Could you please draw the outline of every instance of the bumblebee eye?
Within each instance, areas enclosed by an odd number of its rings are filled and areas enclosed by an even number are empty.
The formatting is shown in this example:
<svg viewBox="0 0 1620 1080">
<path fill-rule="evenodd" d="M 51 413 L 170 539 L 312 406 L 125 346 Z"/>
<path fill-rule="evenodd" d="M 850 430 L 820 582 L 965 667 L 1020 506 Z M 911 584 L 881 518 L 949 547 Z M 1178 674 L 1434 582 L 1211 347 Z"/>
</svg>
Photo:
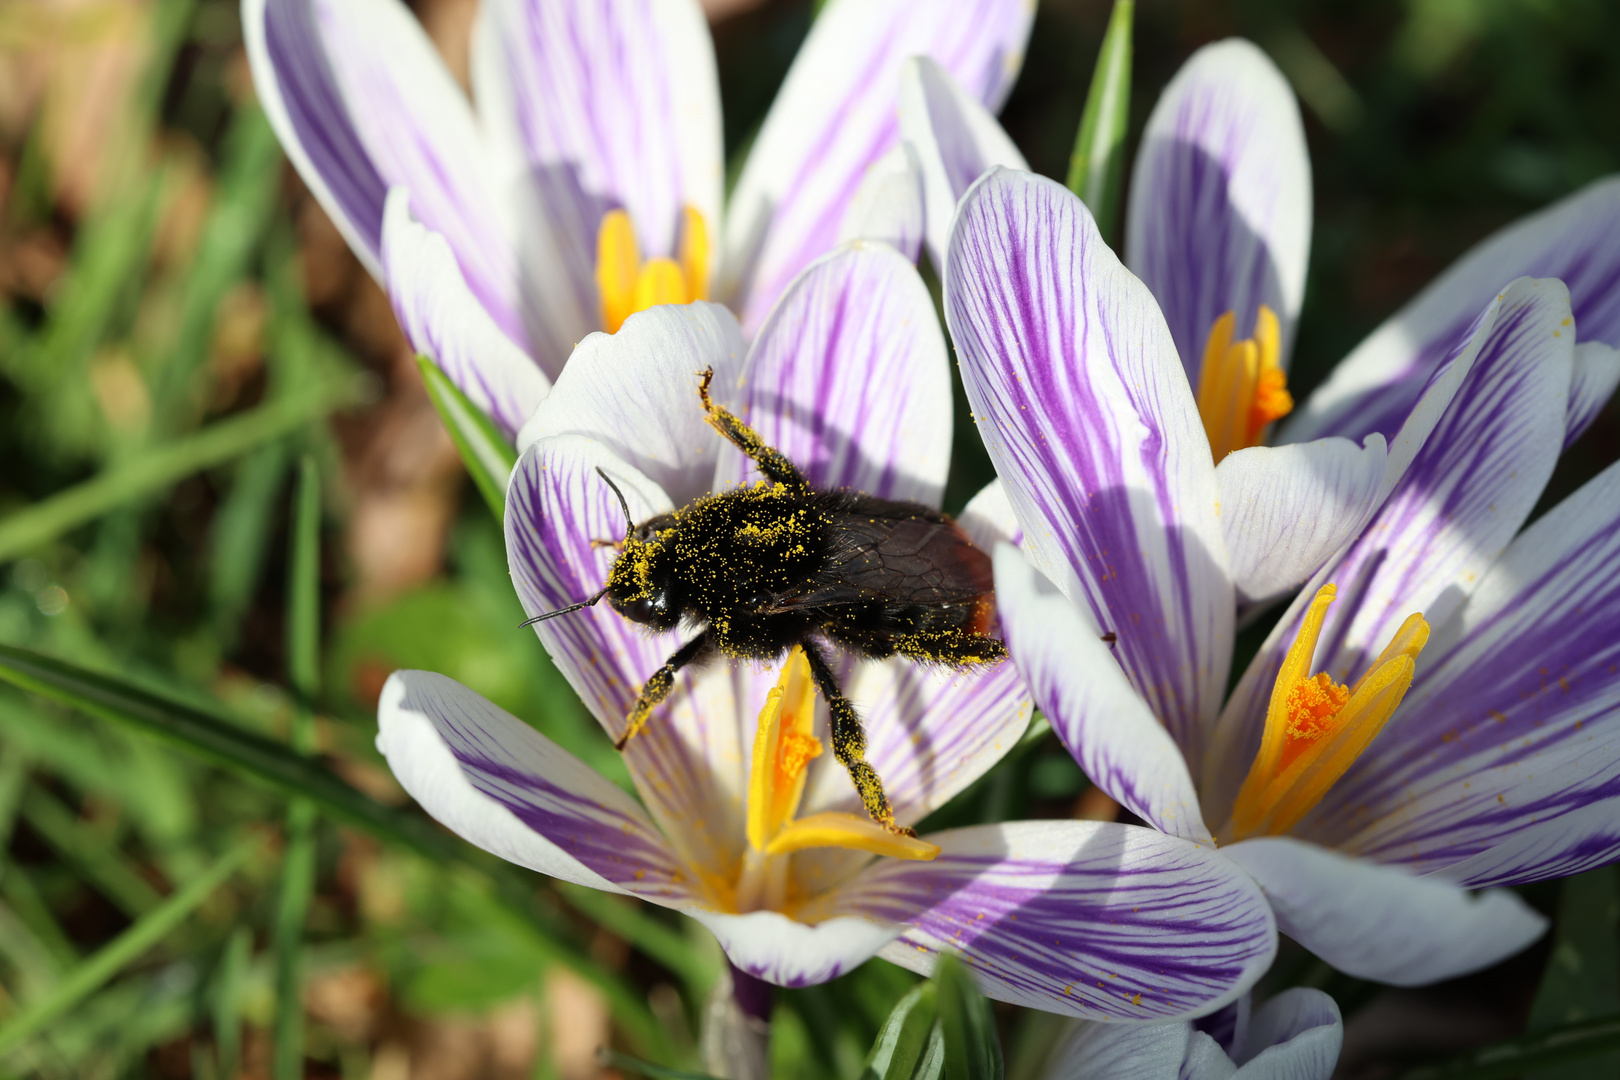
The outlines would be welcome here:
<svg viewBox="0 0 1620 1080">
<path fill-rule="evenodd" d="M 757 611 L 764 609 L 771 601 L 770 593 L 756 591 L 748 594 L 743 598 L 743 605 L 750 610 Z"/>
</svg>

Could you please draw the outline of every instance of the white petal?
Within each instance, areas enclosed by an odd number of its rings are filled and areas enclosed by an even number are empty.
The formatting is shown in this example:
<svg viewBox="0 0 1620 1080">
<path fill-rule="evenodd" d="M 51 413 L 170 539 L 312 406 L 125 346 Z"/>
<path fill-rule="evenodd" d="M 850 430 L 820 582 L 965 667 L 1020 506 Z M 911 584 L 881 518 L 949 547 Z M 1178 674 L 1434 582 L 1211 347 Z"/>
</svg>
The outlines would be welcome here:
<svg viewBox="0 0 1620 1080">
<path fill-rule="evenodd" d="M 838 242 L 842 244 L 855 240 L 879 241 L 892 246 L 913 262 L 918 258 L 925 228 L 921 169 L 916 160 L 916 152 L 908 143 L 892 149 L 869 168 L 846 209 L 838 233 Z"/>
<path fill-rule="evenodd" d="M 1582 341 L 1575 346 L 1573 370 L 1564 444 L 1566 448 L 1575 441 L 1598 416 L 1620 385 L 1620 350 L 1597 341 Z"/>
<path fill-rule="evenodd" d="M 537 364 L 504 334 L 469 290 L 444 237 L 423 227 L 410 216 L 408 191 L 398 186 L 390 191 L 384 219 L 382 258 L 390 303 L 413 348 L 433 359 L 455 385 L 510 436 L 520 428 L 549 390 L 550 383 Z"/>
<path fill-rule="evenodd" d="M 1026 160 L 990 112 L 974 97 L 966 92 L 946 70 L 927 57 L 916 57 L 906 62 L 901 78 L 900 105 L 901 135 L 918 155 L 923 180 L 929 249 L 936 267 L 942 267 L 951 223 L 959 200 L 977 178 L 994 164 L 1028 171 Z"/>
<path fill-rule="evenodd" d="M 378 747 L 406 791 L 432 816 L 465 839 L 502 858 L 553 877 L 613 892 L 626 891 L 666 904 L 690 902 L 695 896 L 685 881 L 690 877 L 640 806 L 606 779 L 529 727 L 474 692 L 444 676 L 424 671 L 399 671 L 390 676 L 380 697 Z"/>
<path fill-rule="evenodd" d="M 1234 311 L 1239 336 L 1248 336 L 1260 304 L 1267 304 L 1278 317 L 1282 338 L 1282 364 L 1287 365 L 1304 290 L 1312 217 L 1310 165 L 1297 103 L 1288 83 L 1272 61 L 1251 42 L 1233 38 L 1202 47 L 1186 63 L 1165 89 L 1148 120 L 1132 175 L 1125 260 L 1158 299 L 1193 386 L 1197 385 L 1206 336 L 1217 317 Z"/>
<path fill-rule="evenodd" d="M 1357 437 L 1369 431 L 1392 432 L 1435 368 L 1445 361 L 1455 342 L 1467 335 L 1482 301 L 1521 276 L 1562 279 L 1573 302 L 1572 321 L 1581 338 L 1620 347 L 1620 177 L 1608 177 L 1541 211 L 1515 222 L 1474 247 L 1356 348 L 1282 427 L 1280 441 L 1299 441 L 1335 434 Z"/>
<path fill-rule="evenodd" d="M 1314 989 L 1295 987 L 1281 992 L 1255 1011 L 1234 1080 L 1331 1080 L 1343 1041 L 1343 1020 L 1338 1005 L 1329 995 Z"/>
<path fill-rule="evenodd" d="M 1042 1072 L 1043 1080 L 1178 1080 L 1218 1080 L 1201 1073 L 1186 1074 L 1181 1071 L 1192 1029 L 1187 1022 L 1137 1025 L 1077 1020 Z"/>
<path fill-rule="evenodd" d="M 678 506 L 708 492 L 725 440 L 707 424 L 699 395 L 700 373 L 711 365 L 715 369 L 714 394 L 724 404 L 742 369 L 746 349 L 734 316 L 720 304 L 662 305 L 631 316 L 616 334 L 594 333 L 581 342 L 545 402 L 522 429 L 518 446 L 525 449 L 541 439 L 572 433 L 598 440 L 661 487 Z"/>
<path fill-rule="evenodd" d="M 1488 967 L 1527 946 L 1544 932 L 1547 922 L 1514 894 L 1500 890 L 1473 895 L 1448 882 L 1373 863 L 1288 837 L 1265 837 L 1224 847 L 1222 852 L 1256 878 L 1276 912 L 1279 929 L 1340 970 L 1357 977 L 1404 986 L 1424 985 Z"/>
<path fill-rule="evenodd" d="M 903 930 L 905 926 L 856 915 L 840 916 L 809 925 L 773 911 L 758 911 L 743 915 L 689 909 L 688 913 L 713 931 L 732 964 L 751 975 L 776 985 L 794 987 L 821 984 L 853 969 L 879 952 Z"/>
<path fill-rule="evenodd" d="M 1002 483 L 998 478 L 992 481 L 971 498 L 958 518 L 958 522 L 978 547 L 992 553 L 998 543 L 1021 544 L 1022 531 Z"/>
<path fill-rule="evenodd" d="M 1005 543 L 995 550 L 996 591 L 1008 645 L 1039 707 L 1091 781 L 1132 812 L 1167 833 L 1202 843 L 1214 843 L 1199 807 L 1198 798 L 1185 761 L 1173 740 L 1126 679 L 1090 617 L 1072 604 L 1015 549 Z"/>
<path fill-rule="evenodd" d="M 1360 447 L 1345 438 L 1276 447 L 1253 447 L 1230 454 L 1216 467 L 1221 522 L 1231 560 L 1233 580 L 1245 600 L 1262 601 L 1303 583 L 1362 528 L 1376 510 L 1384 478 L 1387 454 L 1384 437 L 1374 434 Z"/>
</svg>

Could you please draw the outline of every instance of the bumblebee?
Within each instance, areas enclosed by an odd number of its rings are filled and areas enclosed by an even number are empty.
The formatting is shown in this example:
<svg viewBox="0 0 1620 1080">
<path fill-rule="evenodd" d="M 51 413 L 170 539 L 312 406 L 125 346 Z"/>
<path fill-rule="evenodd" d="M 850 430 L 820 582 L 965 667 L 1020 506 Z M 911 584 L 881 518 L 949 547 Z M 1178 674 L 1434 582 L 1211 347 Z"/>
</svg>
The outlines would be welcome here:
<svg viewBox="0 0 1620 1080">
<path fill-rule="evenodd" d="M 829 705 L 832 746 L 874 820 L 900 833 L 878 774 L 864 759 L 866 739 L 858 714 L 841 691 L 819 637 L 861 656 L 882 659 L 896 655 L 959 670 L 997 663 L 1007 655 L 1001 642 L 986 635 L 993 615 L 992 562 L 950 517 L 921 503 L 882 499 L 865 493 L 814 488 L 786 457 L 709 396 L 712 368 L 703 372 L 699 392 L 708 423 L 752 460 L 766 479 L 746 487 L 701 497 L 683 508 L 634 525 L 624 496 L 601 469 L 597 471 L 619 499 L 628 527 L 603 590 L 583 602 L 536 617 L 524 625 L 592 606 L 604 597 L 623 617 L 664 632 L 686 623 L 698 629 L 647 681 L 615 746 L 621 751 L 670 693 L 678 671 L 717 654 L 742 660 L 777 661 L 795 645 L 804 649 L 816 687 Z"/>
</svg>

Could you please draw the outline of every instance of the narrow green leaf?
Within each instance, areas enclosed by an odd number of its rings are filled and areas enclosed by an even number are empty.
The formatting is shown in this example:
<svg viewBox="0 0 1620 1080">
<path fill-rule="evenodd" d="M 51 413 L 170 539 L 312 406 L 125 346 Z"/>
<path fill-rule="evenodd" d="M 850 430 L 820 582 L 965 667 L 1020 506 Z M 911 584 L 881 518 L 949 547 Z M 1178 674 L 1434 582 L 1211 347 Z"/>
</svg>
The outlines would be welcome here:
<svg viewBox="0 0 1620 1080">
<path fill-rule="evenodd" d="M 1067 185 L 1089 207 L 1105 240 L 1113 240 L 1123 182 L 1124 144 L 1129 122 L 1134 0 L 1116 0 L 1100 51 L 1071 159 Z"/>
<path fill-rule="evenodd" d="M 274 511 L 288 463 L 286 439 L 264 445 L 245 457 L 237 467 L 229 490 L 212 519 L 209 543 L 209 590 L 213 629 L 222 651 L 227 651 L 236 643 L 240 622 L 249 609 L 263 570 Z"/>
<path fill-rule="evenodd" d="M 216 1058 L 216 1075 L 224 1080 L 232 1080 L 240 1073 L 242 1001 L 244 986 L 251 960 L 253 930 L 248 925 L 239 925 L 228 940 L 219 962 L 209 997 Z"/>
<path fill-rule="evenodd" d="M 657 1080 L 721 1080 L 709 1074 L 669 1068 L 609 1050 L 604 1049 L 598 1052 L 598 1060 L 602 1065 Z"/>
<path fill-rule="evenodd" d="M 1492 1045 L 1447 1063 L 1423 1066 L 1400 1073 L 1396 1080 L 1507 1080 L 1546 1067 L 1589 1058 L 1620 1049 L 1620 1013 L 1535 1033 Z"/>
<path fill-rule="evenodd" d="M 966 967 L 954 955 L 942 953 L 932 981 L 935 986 L 940 1029 L 944 1045 L 944 1077 L 948 1080 L 1003 1080 L 1004 1066 L 993 1017 L 987 1001 L 980 995 Z"/>
<path fill-rule="evenodd" d="M 1562 882 L 1555 937 L 1540 988 L 1530 1010 L 1527 1029 L 1532 1032 L 1620 1012 L 1620 942 L 1616 942 L 1620 919 L 1620 869 L 1611 865 L 1566 878 Z M 1528 1080 L 1581 1080 L 1588 1076 L 1620 1076 L 1620 1054 L 1612 1054 L 1575 1065 L 1556 1067 L 1528 1074 Z"/>
<path fill-rule="evenodd" d="M 250 855 L 262 847 L 262 840 L 255 838 L 241 843 L 215 863 L 208 871 L 167 898 L 160 906 L 143 916 L 111 942 L 66 975 L 48 995 L 26 1005 L 0 1029 L 0 1053 L 4 1053 L 74 1006 L 156 945 L 198 907 Z"/>
<path fill-rule="evenodd" d="M 191 474 L 224 462 L 357 399 L 359 388 L 351 382 L 348 386 L 279 400 L 220 422 L 194 434 L 138 454 L 94 478 L 52 496 L 0 520 L 0 560 L 9 559 L 116 508 L 164 488 Z"/>
<path fill-rule="evenodd" d="M 861 1080 L 910 1080 L 923 1056 L 938 1015 L 936 1000 L 937 987 L 933 982 L 918 984 L 904 996 L 894 1008 L 880 1030 L 861 1073 Z"/>
<path fill-rule="evenodd" d="M 304 1074 L 304 1013 L 302 999 L 303 942 L 304 929 L 315 883 L 315 806 L 307 797 L 297 797 L 288 806 L 285 851 L 273 936 L 276 971 L 276 1010 L 273 1026 L 273 1076 L 278 1080 L 296 1080 Z M 320 577 L 320 477 L 313 458 L 306 455 L 301 461 L 293 511 L 288 575 L 287 638 L 288 672 L 296 700 L 289 740 L 295 752 L 306 755 L 315 751 L 315 723 L 311 706 L 317 692 L 319 667 Z"/>
<path fill-rule="evenodd" d="M 504 519 L 506 485 L 517 459 L 515 451 L 492 421 L 454 385 L 432 359 L 420 354 L 417 359 L 428 394 L 459 451 L 470 476 L 498 520 Z"/>
<path fill-rule="evenodd" d="M 98 890 L 130 917 L 135 918 L 151 910 L 161 902 L 160 894 L 121 853 L 88 834 L 75 814 L 45 789 L 37 785 L 30 788 L 23 800 L 22 811 L 30 826 L 66 859 Z"/>
</svg>

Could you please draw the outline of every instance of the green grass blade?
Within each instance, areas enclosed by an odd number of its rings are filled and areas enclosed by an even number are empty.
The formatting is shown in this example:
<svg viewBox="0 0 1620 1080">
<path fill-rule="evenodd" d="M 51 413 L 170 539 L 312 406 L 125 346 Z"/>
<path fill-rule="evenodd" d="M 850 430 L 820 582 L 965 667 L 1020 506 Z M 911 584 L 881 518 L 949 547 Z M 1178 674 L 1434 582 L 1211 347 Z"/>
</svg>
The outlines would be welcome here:
<svg viewBox="0 0 1620 1080">
<path fill-rule="evenodd" d="M 89 835 L 72 811 L 43 788 L 34 785 L 25 796 L 22 805 L 23 816 L 33 828 L 95 887 L 131 918 L 137 918 L 156 907 L 161 901 L 161 896 L 119 852 Z"/>
<path fill-rule="evenodd" d="M 263 445 L 245 458 L 237 467 L 230 489 L 212 520 L 209 542 L 209 591 L 214 632 L 222 650 L 228 651 L 237 640 L 241 620 L 248 611 L 263 570 L 274 510 L 288 463 L 288 449 L 284 440 Z"/>
<path fill-rule="evenodd" d="M 216 1051 L 216 1075 L 223 1080 L 232 1080 L 240 1074 L 241 1044 L 241 1016 L 244 985 L 251 961 L 252 931 L 248 925 L 240 925 L 233 932 L 225 947 L 214 979 L 210 996 L 211 1020 Z"/>
<path fill-rule="evenodd" d="M 218 861 L 204 874 L 173 894 L 108 944 L 66 975 L 48 995 L 28 1004 L 0 1028 L 0 1053 L 4 1053 L 73 1007 L 155 946 L 199 906 L 248 856 L 262 847 L 262 841 L 256 838 L 241 843 Z"/>
<path fill-rule="evenodd" d="M 302 999 L 303 942 L 305 924 L 315 884 L 315 806 L 308 798 L 298 797 L 288 807 L 284 861 L 273 934 L 276 969 L 276 1010 L 273 1027 L 273 1076 L 278 1080 L 294 1080 L 303 1075 L 304 1022 Z M 320 478 L 314 459 L 307 455 L 301 460 L 293 514 L 288 579 L 287 639 L 288 673 L 296 698 L 290 741 L 294 751 L 307 756 L 315 751 L 315 723 L 311 706 L 318 690 L 320 609 Z"/>
<path fill-rule="evenodd" d="M 432 359 L 420 354 L 417 361 L 430 398 L 459 451 L 470 476 L 498 520 L 504 520 L 506 485 L 517 458 L 514 450 L 490 419 L 454 385 Z"/>
<path fill-rule="evenodd" d="M 944 1080 L 1001 1080 L 1004 1074 L 1004 1065 L 993 1017 L 987 1002 L 978 991 L 966 967 L 951 954 L 941 954 L 932 982 L 935 986 L 940 1029 L 944 1043 Z"/>
<path fill-rule="evenodd" d="M 634 1075 L 645 1077 L 651 1080 L 721 1080 L 709 1074 L 671 1068 L 644 1061 L 631 1056 L 605 1049 L 598 1052 L 598 1060 L 602 1065 Z"/>
<path fill-rule="evenodd" d="M 279 400 L 220 422 L 194 434 L 138 454 L 95 477 L 0 520 L 0 560 L 11 559 L 75 527 L 95 519 L 134 500 L 167 487 L 189 475 L 224 462 L 356 400 L 359 389 L 351 384 L 336 390 Z"/>
<path fill-rule="evenodd" d="M 1090 209 L 1105 240 L 1114 239 L 1123 182 L 1124 143 L 1129 123 L 1134 0 L 1116 0 L 1101 48 L 1071 158 L 1067 185 Z"/>
<path fill-rule="evenodd" d="M 922 1058 L 937 1017 L 936 996 L 937 988 L 933 982 L 918 984 L 898 1002 L 881 1028 L 863 1069 L 860 1080 L 910 1080 Z"/>
<path fill-rule="evenodd" d="M 1546 1067 L 1590 1058 L 1620 1049 L 1620 1013 L 1538 1032 L 1489 1046 L 1448 1063 L 1422 1066 L 1399 1074 L 1396 1080 L 1508 1080 Z"/>
</svg>

